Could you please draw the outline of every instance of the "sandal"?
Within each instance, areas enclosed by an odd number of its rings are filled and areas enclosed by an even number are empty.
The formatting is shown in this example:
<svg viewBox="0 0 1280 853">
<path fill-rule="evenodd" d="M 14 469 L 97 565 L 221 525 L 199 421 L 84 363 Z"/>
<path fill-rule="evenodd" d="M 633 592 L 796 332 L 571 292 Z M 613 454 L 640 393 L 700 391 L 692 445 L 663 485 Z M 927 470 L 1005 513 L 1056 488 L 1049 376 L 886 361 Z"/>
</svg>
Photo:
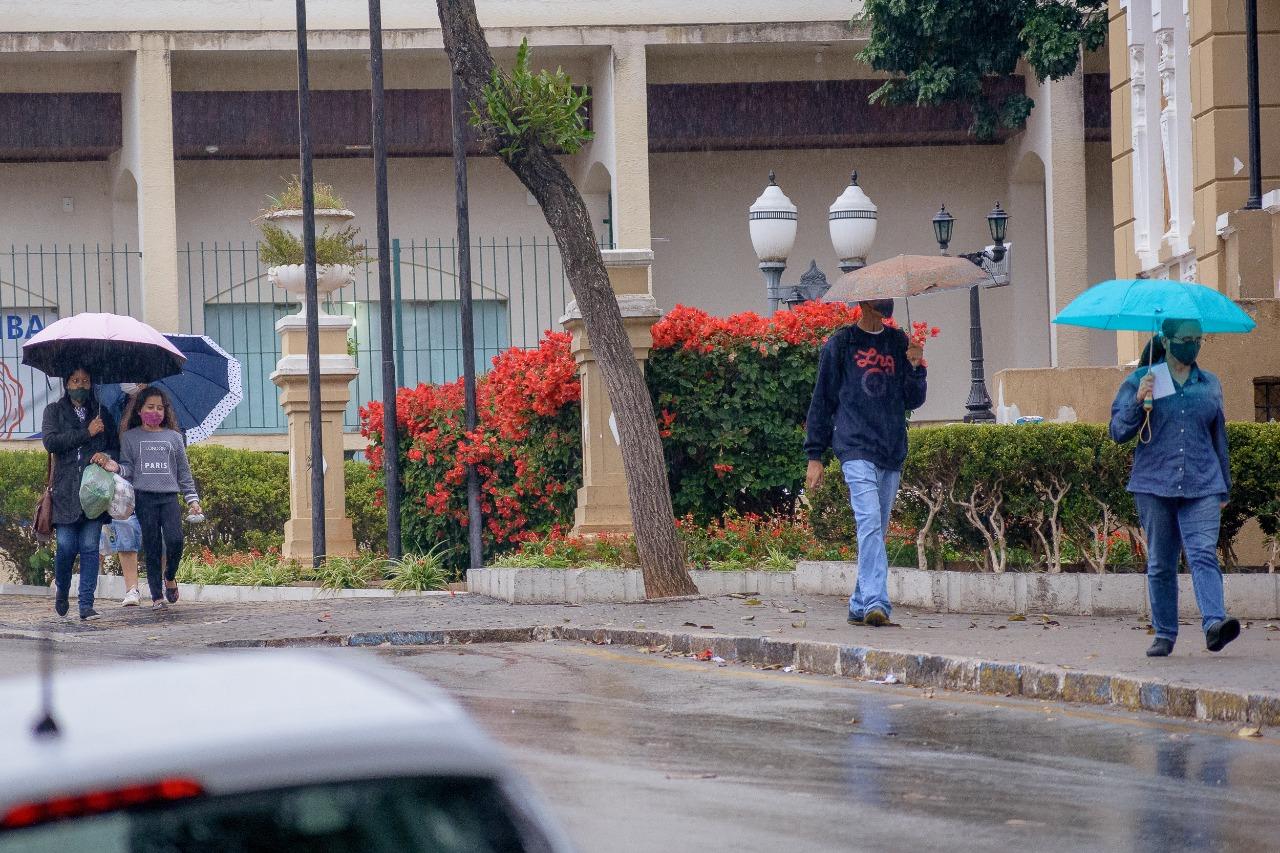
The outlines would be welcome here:
<svg viewBox="0 0 1280 853">
<path fill-rule="evenodd" d="M 175 581 L 165 581 L 165 597 L 169 604 L 176 603 L 179 599 L 179 592 L 178 583 Z"/>
</svg>

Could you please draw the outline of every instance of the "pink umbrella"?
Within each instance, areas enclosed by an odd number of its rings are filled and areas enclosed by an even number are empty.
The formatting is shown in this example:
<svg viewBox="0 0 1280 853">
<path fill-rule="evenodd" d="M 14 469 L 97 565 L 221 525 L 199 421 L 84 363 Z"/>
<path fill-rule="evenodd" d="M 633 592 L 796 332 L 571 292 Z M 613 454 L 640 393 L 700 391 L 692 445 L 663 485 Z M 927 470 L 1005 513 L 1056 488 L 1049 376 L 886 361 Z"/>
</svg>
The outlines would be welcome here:
<svg viewBox="0 0 1280 853">
<path fill-rule="evenodd" d="M 86 368 L 96 383 L 146 383 L 180 373 L 186 358 L 170 341 L 150 326 L 132 317 L 103 313 L 83 313 L 51 323 L 23 345 L 22 363 L 55 377 L 65 377 L 78 368 Z"/>
</svg>

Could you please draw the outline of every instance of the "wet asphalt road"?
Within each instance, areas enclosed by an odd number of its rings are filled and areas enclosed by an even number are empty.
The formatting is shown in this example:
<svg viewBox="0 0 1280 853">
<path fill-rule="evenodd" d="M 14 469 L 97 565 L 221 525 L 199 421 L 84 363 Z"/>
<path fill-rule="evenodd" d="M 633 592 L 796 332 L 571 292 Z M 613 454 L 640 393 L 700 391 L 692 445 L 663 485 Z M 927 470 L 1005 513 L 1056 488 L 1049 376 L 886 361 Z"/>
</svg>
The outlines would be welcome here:
<svg viewBox="0 0 1280 853">
<path fill-rule="evenodd" d="M 944 694 L 928 699 L 921 690 L 672 659 L 631 650 L 553 643 L 381 652 L 397 664 L 423 674 L 450 690 L 511 750 L 584 851 L 729 851 L 958 850 L 1259 851 L 1280 849 L 1280 740 L 1238 738 L 1232 729 L 1055 705 Z"/>
<path fill-rule="evenodd" d="M 1241 739 L 1233 728 L 1020 700 L 925 692 L 915 689 L 706 663 L 626 649 L 558 642 L 396 650 L 332 650 L 335 655 L 372 655 L 429 678 L 453 693 L 508 749 L 583 851 L 590 853 L 744 851 L 946 850 L 1264 851 L 1280 849 L 1280 738 Z M 156 655 L 155 648 L 65 645 L 60 667 L 113 663 Z M 0 677 L 34 670 L 37 645 L 26 640 L 0 640 Z"/>
</svg>

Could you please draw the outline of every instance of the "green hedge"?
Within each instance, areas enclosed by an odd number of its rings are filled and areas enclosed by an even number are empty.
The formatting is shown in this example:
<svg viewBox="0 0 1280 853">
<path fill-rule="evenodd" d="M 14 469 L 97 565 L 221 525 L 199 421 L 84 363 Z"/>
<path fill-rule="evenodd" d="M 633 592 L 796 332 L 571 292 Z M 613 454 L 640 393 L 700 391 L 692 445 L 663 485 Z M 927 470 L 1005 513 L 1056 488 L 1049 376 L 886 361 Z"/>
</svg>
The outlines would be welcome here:
<svg viewBox="0 0 1280 853">
<path fill-rule="evenodd" d="M 200 491 L 207 522 L 185 528 L 188 549 L 208 547 L 217 554 L 281 546 L 285 521 L 289 518 L 288 457 L 284 454 L 201 445 L 189 449 L 192 471 Z M 32 582 L 44 583 L 45 560 L 38 555 L 36 542 L 30 534 L 30 519 L 45 480 L 46 453 L 39 451 L 0 451 L 0 539 L 0 547 L 7 551 Z M 345 462 L 347 513 L 352 520 L 356 540 L 362 551 L 385 551 L 386 519 L 379 498 L 379 480 L 363 462 Z"/>
<path fill-rule="evenodd" d="M 1116 549 L 1126 552 L 1129 541 L 1142 542 L 1133 498 L 1126 491 L 1133 447 L 1111 441 L 1104 426 L 1088 424 L 1052 425 L 1018 426 L 946 426 L 909 430 L 909 451 L 894 519 L 902 532 L 916 539 L 919 567 L 935 566 L 947 552 L 975 555 L 987 569 L 1002 571 L 1010 565 L 1010 554 L 1026 555 L 1051 571 L 1060 571 L 1064 563 L 1080 562 L 1099 572 L 1115 561 Z M 1219 545 L 1228 568 L 1235 565 L 1234 541 L 1244 524 L 1255 517 L 1266 534 L 1276 536 L 1280 521 L 1280 424 L 1230 423 L 1228 427 L 1233 483 L 1230 503 L 1224 512 Z M 814 533 L 825 542 L 849 542 L 856 537 L 847 491 L 837 463 L 832 462 L 822 485 L 809 496 Z"/>
</svg>

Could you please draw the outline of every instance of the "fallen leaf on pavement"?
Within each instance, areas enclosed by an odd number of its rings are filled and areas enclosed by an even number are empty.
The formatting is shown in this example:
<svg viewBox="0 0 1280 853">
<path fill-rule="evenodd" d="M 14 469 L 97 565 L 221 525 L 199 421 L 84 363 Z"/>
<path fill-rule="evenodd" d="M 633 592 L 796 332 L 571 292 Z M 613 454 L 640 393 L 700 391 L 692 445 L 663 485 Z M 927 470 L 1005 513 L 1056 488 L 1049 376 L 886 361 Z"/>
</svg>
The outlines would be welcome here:
<svg viewBox="0 0 1280 853">
<path fill-rule="evenodd" d="M 762 603 L 761 599 L 757 598 L 747 598 L 743 603 L 747 606 L 760 606 Z"/>
<path fill-rule="evenodd" d="M 697 626 L 701 629 L 706 630 L 713 630 L 715 626 L 707 624 L 709 625 L 703 625 Z"/>
<path fill-rule="evenodd" d="M 790 613 L 804 613 L 807 611 L 803 608 L 791 608 L 787 611 Z"/>
<path fill-rule="evenodd" d="M 1264 626 L 1266 631 L 1280 631 L 1280 627 L 1275 624 L 1269 623 Z"/>
<path fill-rule="evenodd" d="M 1237 736 L 1244 738 L 1253 738 L 1262 737 L 1262 731 L 1260 727 L 1251 727 L 1247 726 L 1240 728 L 1237 732 Z"/>
<path fill-rule="evenodd" d="M 994 630 L 1005 630 L 1009 627 L 1006 625 L 1000 625 L 994 627 Z"/>
<path fill-rule="evenodd" d="M 755 618 L 755 614 L 747 616 L 741 617 L 741 621 L 746 622 L 752 622 Z"/>
<path fill-rule="evenodd" d="M 808 621 L 804 620 L 800 620 L 791 623 L 791 627 L 797 629 L 806 627 Z"/>
<path fill-rule="evenodd" d="M 685 622 L 682 626 L 689 627 L 698 627 L 697 623 L 691 622 Z"/>
<path fill-rule="evenodd" d="M 973 629 L 977 627 L 977 626 L 976 622 L 970 622 L 969 626 L 967 626 L 971 629 Z"/>
<path fill-rule="evenodd" d="M 1008 617 L 1008 622 L 1023 622 L 1027 621 L 1025 615 L 1017 614 L 1013 614 Z"/>
<path fill-rule="evenodd" d="M 778 670 L 782 669 L 782 664 L 774 664 L 764 665 L 761 669 L 766 670 Z"/>
</svg>

